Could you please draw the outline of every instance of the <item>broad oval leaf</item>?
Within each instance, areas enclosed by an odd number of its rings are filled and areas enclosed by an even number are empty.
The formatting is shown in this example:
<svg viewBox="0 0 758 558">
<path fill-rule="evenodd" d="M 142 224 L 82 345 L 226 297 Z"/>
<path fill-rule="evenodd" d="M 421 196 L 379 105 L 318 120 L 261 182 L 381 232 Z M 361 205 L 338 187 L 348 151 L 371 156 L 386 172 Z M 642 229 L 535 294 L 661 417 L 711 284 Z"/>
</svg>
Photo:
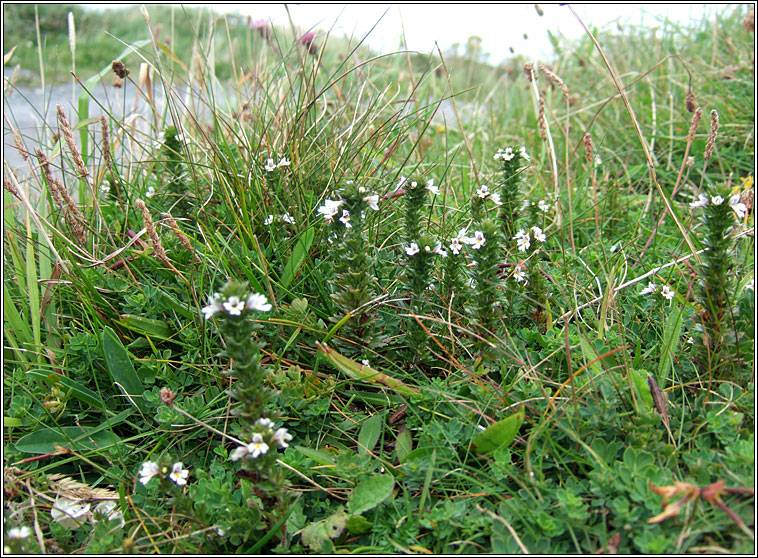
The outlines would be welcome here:
<svg viewBox="0 0 758 558">
<path fill-rule="evenodd" d="M 522 405 L 517 413 L 508 417 L 489 426 L 472 441 L 473 445 L 478 454 L 486 454 L 501 448 L 510 446 L 514 439 L 524 419 L 525 413 Z"/>
<path fill-rule="evenodd" d="M 144 389 L 140 379 L 135 370 L 130 356 L 113 330 L 109 327 L 105 327 L 102 334 L 102 347 L 108 370 L 114 382 L 118 384 L 122 390 L 126 393 L 130 402 L 144 412 L 148 411 L 146 405 L 142 397 Z"/>
<path fill-rule="evenodd" d="M 361 481 L 355 488 L 348 502 L 348 509 L 351 515 L 358 515 L 364 512 L 372 509 L 388 498 L 391 494 L 395 483 L 394 478 L 388 474 L 375 474 Z"/>
<path fill-rule="evenodd" d="M 364 421 L 361 427 L 358 440 L 358 454 L 366 454 L 373 450 L 381 434 L 383 423 L 383 418 L 381 413 L 377 413 Z"/>
<path fill-rule="evenodd" d="M 122 443 L 119 437 L 108 430 L 95 431 L 100 427 L 94 428 L 70 426 L 53 429 L 39 430 L 26 435 L 19 439 L 15 444 L 17 450 L 24 453 L 41 454 L 52 453 L 56 451 L 56 446 L 64 447 L 78 452 L 106 448 Z"/>
</svg>

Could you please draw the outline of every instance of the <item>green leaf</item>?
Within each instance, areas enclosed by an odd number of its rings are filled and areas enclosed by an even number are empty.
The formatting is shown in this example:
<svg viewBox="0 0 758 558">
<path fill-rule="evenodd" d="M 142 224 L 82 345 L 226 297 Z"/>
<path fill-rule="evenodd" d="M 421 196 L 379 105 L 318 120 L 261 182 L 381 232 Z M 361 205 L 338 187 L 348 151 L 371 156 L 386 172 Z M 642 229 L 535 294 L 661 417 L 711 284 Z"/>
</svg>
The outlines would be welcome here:
<svg viewBox="0 0 758 558">
<path fill-rule="evenodd" d="M 164 339 L 169 339 L 172 334 L 171 328 L 167 325 L 165 321 L 157 320 L 134 315 L 123 314 L 117 323 L 128 329 L 144 335 Z"/>
<path fill-rule="evenodd" d="M 335 465 L 334 461 L 331 456 L 319 450 L 300 446 L 296 446 L 295 448 L 298 452 L 322 465 Z"/>
<path fill-rule="evenodd" d="M 358 515 L 372 509 L 388 498 L 393 491 L 395 482 L 393 477 L 388 474 L 374 474 L 359 483 L 355 488 L 348 502 L 348 509 L 351 515 Z"/>
<path fill-rule="evenodd" d="M 395 447 L 398 462 L 403 462 L 412 450 L 412 439 L 410 431 L 406 428 L 403 428 L 398 434 Z"/>
<path fill-rule="evenodd" d="M 89 450 L 102 449 L 122 443 L 119 437 L 108 430 L 103 430 L 98 427 L 94 428 L 73 426 L 68 426 L 54 429 L 50 428 L 33 432 L 19 439 L 15 444 L 17 450 L 24 453 L 41 454 L 52 453 L 56 451 L 56 445 L 80 452 Z"/>
<path fill-rule="evenodd" d="M 84 402 L 93 407 L 105 410 L 106 406 L 98 394 L 84 387 L 77 382 L 67 377 L 54 372 L 38 369 L 32 369 L 27 372 L 27 375 L 44 381 L 52 385 L 58 385 L 70 390 L 70 395 Z"/>
<path fill-rule="evenodd" d="M 327 518 L 309 525 L 304 529 L 301 535 L 301 542 L 317 553 L 322 551 L 322 545 L 331 539 L 336 538 L 341 535 L 345 528 L 348 515 L 341 507 Z"/>
<path fill-rule="evenodd" d="M 141 399 L 144 389 L 140 379 L 136 373 L 130 356 L 119 339 L 111 328 L 105 327 L 102 334 L 102 347 L 108 370 L 113 380 L 128 397 L 129 401 L 143 412 L 147 411 L 146 403 Z"/>
<path fill-rule="evenodd" d="M 583 335 L 579 335 L 580 347 L 584 358 L 587 362 L 591 362 L 597 359 L 599 356 L 597 352 Z M 593 371 L 595 376 L 601 375 L 603 371 L 599 361 L 590 365 L 590 367 Z"/>
<path fill-rule="evenodd" d="M 642 401 L 648 409 L 652 409 L 654 405 L 653 399 L 647 381 L 648 372 L 645 370 L 639 370 L 631 368 L 630 371 L 630 377 L 632 381 L 638 401 Z"/>
<path fill-rule="evenodd" d="M 373 523 L 369 521 L 364 517 L 359 515 L 359 516 L 349 516 L 346 522 L 346 527 L 348 531 L 351 535 L 357 535 L 365 533 L 371 530 Z"/>
<path fill-rule="evenodd" d="M 366 420 L 362 424 L 358 439 L 358 454 L 368 454 L 375 446 L 381 434 L 383 423 L 383 418 L 381 413 L 377 413 Z"/>
<path fill-rule="evenodd" d="M 517 413 L 489 426 L 487 429 L 473 439 L 473 446 L 479 454 L 485 454 L 504 447 L 508 447 L 513 441 L 524 419 L 525 413 L 522 405 Z"/>
<path fill-rule="evenodd" d="M 317 346 L 320 352 L 339 370 L 351 378 L 372 383 L 378 383 L 390 388 L 399 394 L 408 396 L 419 393 L 416 389 L 406 385 L 401 381 L 388 375 L 356 362 L 342 355 L 333 349 L 324 344 L 316 342 Z"/>
<path fill-rule="evenodd" d="M 667 377 L 673 365 L 674 359 L 674 354 L 677 349 L 682 329 L 683 315 L 683 307 L 674 304 L 666 320 L 664 328 L 664 332 L 662 352 L 659 360 L 657 372 L 657 378 L 660 379 Z"/>
<path fill-rule="evenodd" d="M 304 231 L 299 237 L 294 247 L 293 252 L 284 267 L 281 276 L 280 283 L 283 288 L 287 288 L 299 270 L 307 256 L 315 236 L 315 231 L 312 226 Z"/>
</svg>

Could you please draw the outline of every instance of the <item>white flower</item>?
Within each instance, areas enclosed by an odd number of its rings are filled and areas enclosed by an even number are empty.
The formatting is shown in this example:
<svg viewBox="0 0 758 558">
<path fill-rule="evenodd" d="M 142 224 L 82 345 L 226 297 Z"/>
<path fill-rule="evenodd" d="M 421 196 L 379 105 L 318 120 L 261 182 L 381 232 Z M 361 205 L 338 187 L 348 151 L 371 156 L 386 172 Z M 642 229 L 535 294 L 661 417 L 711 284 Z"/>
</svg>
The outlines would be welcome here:
<svg viewBox="0 0 758 558">
<path fill-rule="evenodd" d="M 513 159 L 514 155 L 513 151 L 511 147 L 507 147 L 505 150 L 499 149 L 497 153 L 494 157 L 495 160 L 502 159 L 505 161 L 509 161 Z"/>
<path fill-rule="evenodd" d="M 267 418 L 263 417 L 258 419 L 257 424 L 269 429 L 273 427 L 273 421 Z"/>
<path fill-rule="evenodd" d="M 31 534 L 31 529 L 27 526 L 22 526 L 18 527 L 13 527 L 8 530 L 6 536 L 10 539 L 23 539 L 29 537 Z"/>
<path fill-rule="evenodd" d="M 236 461 L 246 456 L 252 452 L 249 449 L 249 445 L 244 445 L 238 447 L 231 453 L 230 458 L 232 461 Z"/>
<path fill-rule="evenodd" d="M 458 255 L 460 252 L 463 246 L 462 245 L 461 239 L 459 237 L 455 237 L 451 239 L 451 243 L 449 247 L 454 255 Z"/>
<path fill-rule="evenodd" d="M 125 524 L 121 510 L 118 508 L 118 504 L 114 501 L 102 501 L 93 509 L 93 515 L 104 517 L 109 521 L 115 520 L 119 520 L 122 526 Z"/>
<path fill-rule="evenodd" d="M 602 159 L 598 156 L 600 155 L 595 155 L 594 159 L 594 163 L 595 167 L 598 167 L 602 165 Z"/>
<path fill-rule="evenodd" d="M 466 286 L 469 287 L 473 287 L 475 283 L 475 281 L 473 277 L 470 277 L 466 282 Z"/>
<path fill-rule="evenodd" d="M 284 448 L 288 447 L 288 442 L 292 440 L 293 438 L 291 434 L 289 434 L 286 428 L 278 428 L 274 434 L 274 439 L 280 446 Z"/>
<path fill-rule="evenodd" d="M 222 305 L 220 301 L 220 296 L 217 292 L 210 298 L 210 304 L 202 309 L 205 319 L 209 319 L 211 317 L 215 314 L 223 310 Z"/>
<path fill-rule="evenodd" d="M 370 367 L 370 363 L 368 359 L 362 359 L 361 362 L 362 365 L 368 367 Z"/>
<path fill-rule="evenodd" d="M 437 254 L 443 257 L 447 257 L 447 253 L 442 247 L 441 243 L 437 243 L 433 251 Z"/>
<path fill-rule="evenodd" d="M 326 199 L 323 206 L 319 207 L 317 210 L 319 214 L 323 215 L 327 222 L 331 222 L 338 211 L 339 206 L 342 204 L 342 201 L 338 201 Z"/>
<path fill-rule="evenodd" d="M 186 484 L 186 480 L 189 474 L 188 470 L 183 468 L 183 464 L 180 462 L 176 462 L 172 467 L 172 471 L 169 476 L 170 479 L 175 482 L 178 486 L 182 486 Z"/>
<path fill-rule="evenodd" d="M 478 189 L 476 191 L 476 195 L 480 198 L 485 199 L 491 194 L 487 185 L 483 185 Z"/>
<path fill-rule="evenodd" d="M 223 304 L 224 309 L 232 316 L 239 316 L 245 308 L 245 302 L 241 301 L 238 296 L 232 296 L 227 299 Z"/>
<path fill-rule="evenodd" d="M 700 194 L 697 200 L 688 204 L 692 208 L 697 208 L 706 206 L 709 204 L 709 200 L 707 196 Z"/>
<path fill-rule="evenodd" d="M 290 166 L 290 162 L 286 157 L 282 157 L 277 165 L 277 167 L 288 166 L 286 167 Z"/>
<path fill-rule="evenodd" d="M 545 213 L 547 213 L 550 209 L 550 205 L 544 200 L 540 200 L 537 205 L 540 210 Z"/>
<path fill-rule="evenodd" d="M 751 278 L 749 282 L 744 286 L 745 290 L 749 290 L 754 291 L 754 278 Z"/>
<path fill-rule="evenodd" d="M 527 161 L 531 160 L 530 159 L 530 156 L 527 154 L 525 146 L 522 146 L 519 151 L 521 157 Z"/>
<path fill-rule="evenodd" d="M 743 203 L 740 202 L 740 194 L 735 194 L 730 197 L 729 204 L 739 219 L 743 219 L 747 211 L 747 206 Z"/>
<path fill-rule="evenodd" d="M 643 289 L 640 293 L 640 294 L 645 295 L 653 293 L 657 288 L 656 284 L 653 282 L 649 282 L 647 287 Z"/>
<path fill-rule="evenodd" d="M 490 199 L 496 206 L 500 206 L 503 205 L 501 201 L 501 197 L 499 193 L 493 193 L 490 195 Z"/>
<path fill-rule="evenodd" d="M 534 225 L 531 229 L 535 240 L 539 242 L 544 243 L 546 240 L 546 236 L 543 232 L 541 228 Z"/>
<path fill-rule="evenodd" d="M 106 194 L 110 193 L 110 185 L 109 181 L 106 180 L 105 179 L 101 185 L 100 190 L 101 194 Z"/>
<path fill-rule="evenodd" d="M 378 211 L 379 209 L 378 203 L 379 197 L 379 195 L 375 194 L 374 195 L 370 195 L 363 198 L 363 201 L 367 202 L 369 204 L 369 208 L 373 210 Z"/>
<path fill-rule="evenodd" d="M 270 172 L 274 171 L 277 167 L 275 163 L 273 158 L 268 158 L 264 167 L 267 172 Z"/>
<path fill-rule="evenodd" d="M 272 306 L 266 299 L 265 295 L 257 293 L 251 293 L 246 300 L 245 307 L 250 310 L 257 311 L 261 311 L 266 312 L 272 310 Z"/>
<path fill-rule="evenodd" d="M 480 249 L 481 247 L 486 241 L 484 234 L 480 231 L 475 231 L 473 236 L 470 240 L 469 244 L 471 245 L 473 249 Z"/>
<path fill-rule="evenodd" d="M 529 234 L 522 229 L 520 229 L 514 237 L 517 242 L 517 246 L 520 251 L 525 251 L 529 248 L 531 244 L 530 242 L 530 238 Z"/>
<path fill-rule="evenodd" d="M 661 295 L 668 300 L 672 300 L 673 299 L 675 295 L 675 291 L 672 290 L 668 285 L 664 285 L 661 290 Z"/>
<path fill-rule="evenodd" d="M 397 185 L 394 190 L 396 192 L 407 185 L 407 179 L 405 176 L 401 176 L 399 181 Z"/>
<path fill-rule="evenodd" d="M 286 213 L 281 216 L 282 221 L 286 223 L 294 225 L 295 224 L 295 220 L 294 219 L 289 213 Z"/>
<path fill-rule="evenodd" d="M 516 281 L 520 283 L 526 280 L 526 273 L 522 268 L 518 267 L 514 273 L 513 276 Z"/>
<path fill-rule="evenodd" d="M 274 216 L 270 214 L 269 214 L 266 219 L 265 219 L 263 224 L 266 226 L 267 226 L 273 223 L 274 219 Z"/>
<path fill-rule="evenodd" d="M 711 198 L 711 203 L 712 201 L 713 205 L 720 205 L 724 202 L 724 198 L 722 196 L 718 195 Z"/>
<path fill-rule="evenodd" d="M 63 526 L 70 529 L 77 528 L 84 524 L 90 511 L 90 504 L 86 503 L 80 504 L 73 500 L 63 497 L 57 496 L 55 502 L 51 510 L 51 516 L 54 522 L 60 523 Z"/>
<path fill-rule="evenodd" d="M 344 209 L 342 213 L 342 217 L 338 220 L 344 224 L 346 228 L 351 228 L 352 226 L 349 221 L 350 217 L 349 213 L 347 209 Z"/>
<path fill-rule="evenodd" d="M 251 444 L 248 444 L 247 448 L 251 456 L 255 458 L 266 453 L 270 447 L 263 441 L 261 434 L 255 433 L 252 438 Z"/>
<path fill-rule="evenodd" d="M 156 192 L 153 186 L 149 186 L 147 191 L 145 195 L 148 198 L 152 198 L 156 193 Z"/>
<path fill-rule="evenodd" d="M 410 246 L 405 247 L 405 251 L 408 256 L 412 256 L 416 254 L 420 251 L 419 247 L 415 242 L 411 242 Z"/>
<path fill-rule="evenodd" d="M 434 195 L 439 195 L 440 193 L 439 187 L 434 185 L 434 180 L 430 179 L 426 184 L 425 188 Z"/>
<path fill-rule="evenodd" d="M 145 462 L 142 466 L 139 473 L 140 477 L 139 481 L 144 485 L 145 485 L 155 476 L 159 474 L 159 468 L 157 464 L 153 462 Z"/>
</svg>

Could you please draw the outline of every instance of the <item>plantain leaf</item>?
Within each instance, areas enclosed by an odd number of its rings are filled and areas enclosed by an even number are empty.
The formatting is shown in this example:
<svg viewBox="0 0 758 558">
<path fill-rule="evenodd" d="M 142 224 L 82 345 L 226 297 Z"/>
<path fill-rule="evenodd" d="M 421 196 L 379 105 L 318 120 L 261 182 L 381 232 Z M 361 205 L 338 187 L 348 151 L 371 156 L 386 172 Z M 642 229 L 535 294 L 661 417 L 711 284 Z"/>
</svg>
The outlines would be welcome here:
<svg viewBox="0 0 758 558">
<path fill-rule="evenodd" d="M 351 378 L 368 382 L 381 384 L 392 389 L 399 394 L 409 396 L 418 393 L 418 390 L 406 385 L 402 381 L 364 365 L 358 363 L 342 355 L 335 350 L 322 343 L 316 343 L 319 350 L 336 368 Z"/>
<path fill-rule="evenodd" d="M 506 418 L 491 425 L 478 435 L 474 439 L 472 443 L 474 447 L 479 454 L 486 454 L 501 448 L 508 447 L 513 441 L 524 419 L 525 413 L 522 405 L 517 413 Z"/>
<path fill-rule="evenodd" d="M 120 438 L 108 430 L 102 430 L 95 428 L 68 426 L 55 429 L 49 428 L 33 432 L 19 439 L 15 444 L 17 450 L 24 453 L 41 454 L 54 453 L 57 445 L 76 451 L 83 451 L 101 449 L 122 444 Z"/>
<path fill-rule="evenodd" d="M 70 395 L 86 403 L 91 406 L 105 411 L 106 405 L 98 394 L 84 387 L 76 381 L 57 373 L 39 369 L 32 369 L 27 372 L 27 375 L 44 381 L 52 385 L 58 385 L 62 386 L 70 391 Z"/>
<path fill-rule="evenodd" d="M 395 447 L 398 462 L 402 463 L 411 452 L 412 450 L 412 439 L 410 431 L 406 428 L 404 426 L 397 436 Z"/>
<path fill-rule="evenodd" d="M 315 236 L 315 231 L 312 226 L 304 231 L 299 237 L 294 247 L 293 252 L 284 267 L 281 276 L 280 283 L 283 288 L 287 288 L 299 270 L 307 256 Z"/>
<path fill-rule="evenodd" d="M 358 439 L 358 454 L 368 454 L 375 446 L 381 434 L 383 423 L 383 418 L 381 413 L 377 413 L 364 421 L 361 427 Z"/>
<path fill-rule="evenodd" d="M 143 413 L 147 411 L 147 407 L 142 397 L 144 389 L 140 379 L 135 370 L 130 356 L 119 339 L 111 328 L 105 327 L 102 334 L 102 347 L 108 370 L 114 382 L 124 391 L 131 403 L 140 409 Z"/>
<path fill-rule="evenodd" d="M 355 488 L 348 502 L 348 509 L 351 515 L 358 515 L 375 507 L 388 498 L 391 494 L 395 484 L 394 477 L 388 474 L 374 474 L 360 482 Z"/>
</svg>

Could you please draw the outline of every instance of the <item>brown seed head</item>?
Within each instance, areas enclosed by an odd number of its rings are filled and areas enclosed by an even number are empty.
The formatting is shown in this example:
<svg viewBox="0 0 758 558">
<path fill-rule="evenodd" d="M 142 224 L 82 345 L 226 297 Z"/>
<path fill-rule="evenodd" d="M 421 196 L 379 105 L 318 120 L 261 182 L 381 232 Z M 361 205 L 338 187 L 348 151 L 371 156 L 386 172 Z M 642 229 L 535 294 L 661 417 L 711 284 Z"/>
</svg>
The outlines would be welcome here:
<svg viewBox="0 0 758 558">
<path fill-rule="evenodd" d="M 539 71 L 543 73 L 552 84 L 557 87 L 561 90 L 565 98 L 570 99 L 569 90 L 567 86 L 563 80 L 556 74 L 546 67 L 540 63 L 539 67 Z"/>
<path fill-rule="evenodd" d="M 124 80 L 128 76 L 130 72 L 128 68 L 119 60 L 115 60 L 112 64 L 112 69 L 116 76 L 122 80 Z"/>
<path fill-rule="evenodd" d="M 754 11 L 752 8 L 746 15 L 742 23 L 743 27 L 747 33 L 754 33 L 755 31 Z"/>
<path fill-rule="evenodd" d="M 545 104 L 544 99 L 540 96 L 539 103 L 539 109 L 538 116 L 539 130 L 540 136 L 543 141 L 547 141 L 547 126 L 545 114 Z"/>
<path fill-rule="evenodd" d="M 694 141 L 697 128 L 702 117 L 702 108 L 698 107 L 692 117 L 690 126 L 687 138 L 687 142 L 691 144 Z"/>
<path fill-rule="evenodd" d="M 691 90 L 686 94 L 685 105 L 688 112 L 693 113 L 697 108 L 696 98 L 694 94 Z"/>
<path fill-rule="evenodd" d="M 175 398 L 176 394 L 167 387 L 160 388 L 159 395 L 161 400 L 165 405 L 172 406 Z"/>
<path fill-rule="evenodd" d="M 705 150 L 704 155 L 704 160 L 707 161 L 711 158 L 712 155 L 719 126 L 719 117 L 718 113 L 715 109 L 711 111 L 711 127 Z"/>
<path fill-rule="evenodd" d="M 528 63 L 525 63 L 523 69 L 526 76 L 528 82 L 531 82 L 535 76 L 534 75 L 534 67 L 533 63 L 529 62 L 526 62 Z"/>
<path fill-rule="evenodd" d="M 593 156 L 592 158 L 593 150 L 591 134 L 588 132 L 583 136 L 583 141 L 585 152 L 586 160 L 591 166 L 593 162 Z"/>
</svg>

